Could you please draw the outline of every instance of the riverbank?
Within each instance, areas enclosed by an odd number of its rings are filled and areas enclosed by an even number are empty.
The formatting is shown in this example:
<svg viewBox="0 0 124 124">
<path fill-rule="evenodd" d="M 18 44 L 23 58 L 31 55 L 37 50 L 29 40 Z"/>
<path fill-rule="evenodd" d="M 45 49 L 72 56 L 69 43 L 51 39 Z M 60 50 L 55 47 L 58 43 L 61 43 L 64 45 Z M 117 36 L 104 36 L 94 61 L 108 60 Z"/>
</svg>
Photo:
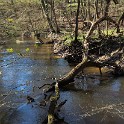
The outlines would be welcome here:
<svg viewBox="0 0 124 124">
<path fill-rule="evenodd" d="M 90 38 L 89 43 L 89 58 L 94 59 L 96 58 L 98 60 L 100 57 L 100 60 L 104 61 L 105 58 L 106 60 L 105 56 L 109 58 L 112 55 L 116 53 L 117 54 L 118 54 L 116 50 L 122 50 L 121 53 L 121 60 L 119 60 L 121 64 L 120 66 L 122 66 L 122 72 L 118 72 L 121 74 L 117 74 L 118 75 L 122 75 L 124 74 L 123 59 L 123 50 L 124 42 L 123 29 L 122 32 L 120 34 L 104 36 L 105 37 L 94 38 Z M 59 34 L 55 39 L 53 38 L 50 43 L 52 43 L 53 44 L 54 54 L 56 54 L 68 61 L 70 63 L 74 63 L 76 64 L 82 61 L 83 49 L 83 43 L 85 39 L 83 36 L 79 38 L 78 39 L 77 43 L 75 40 L 74 42 L 74 37 L 70 35 L 71 36 L 67 35 Z M 92 66 L 98 66 L 98 68 L 101 67 L 101 65 L 99 66 L 95 64 L 91 65 Z M 103 64 L 102 66 L 108 66 L 108 64 Z M 117 60 L 115 61 L 118 61 L 118 58 L 116 58 Z M 115 73 L 114 71 L 115 75 L 116 75 L 116 71 Z M 111 68 L 110 70 L 113 68 L 109 67 Z M 112 66 L 111 64 L 110 66 Z M 46 43 L 47 45 L 47 42 Z"/>
</svg>

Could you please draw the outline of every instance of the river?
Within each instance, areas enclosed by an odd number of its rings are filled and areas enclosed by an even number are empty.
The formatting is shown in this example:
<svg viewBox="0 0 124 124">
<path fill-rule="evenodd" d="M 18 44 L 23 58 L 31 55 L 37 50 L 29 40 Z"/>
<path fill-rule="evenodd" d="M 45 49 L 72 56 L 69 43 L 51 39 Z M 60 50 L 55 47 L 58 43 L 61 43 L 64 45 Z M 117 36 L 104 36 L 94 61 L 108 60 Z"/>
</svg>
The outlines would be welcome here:
<svg viewBox="0 0 124 124">
<path fill-rule="evenodd" d="M 5 44 L 0 46 L 0 124 L 41 124 L 41 123 L 46 115 L 44 115 L 45 107 L 43 110 L 36 107 L 31 108 L 31 106 L 27 104 L 26 96 L 29 95 L 36 99 L 41 94 L 44 92 L 40 89 L 37 88 L 46 83 L 51 83 L 56 80 L 54 78 L 59 78 L 68 72 L 73 68 L 73 65 L 68 65 L 67 61 L 53 54 L 53 49 L 52 45 L 46 45 L 46 44 L 39 46 L 34 45 L 34 43 L 30 42 L 23 43 L 17 44 L 14 39 Z M 74 87 L 70 90 L 61 91 L 60 96 L 60 101 L 67 100 L 66 104 L 61 108 L 60 114 L 64 119 L 66 123 L 73 124 L 123 124 L 124 122 L 124 77 L 115 78 L 108 76 L 100 77 L 99 73 L 98 73 L 96 68 L 90 68 L 86 70 L 88 75 L 87 77 L 78 76 L 75 81 L 76 85 L 76 91 Z M 91 92 L 84 92 L 85 89 L 90 89 Z M 94 76 L 91 76 L 91 71 Z"/>
</svg>

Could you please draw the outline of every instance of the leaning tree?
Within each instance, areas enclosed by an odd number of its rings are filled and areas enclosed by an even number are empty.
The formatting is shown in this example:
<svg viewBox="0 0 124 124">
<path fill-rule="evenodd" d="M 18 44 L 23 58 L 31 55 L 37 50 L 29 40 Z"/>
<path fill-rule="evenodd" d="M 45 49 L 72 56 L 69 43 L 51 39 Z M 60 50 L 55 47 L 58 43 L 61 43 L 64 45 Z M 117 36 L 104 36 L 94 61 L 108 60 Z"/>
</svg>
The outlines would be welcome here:
<svg viewBox="0 0 124 124">
<path fill-rule="evenodd" d="M 105 66 L 106 66 L 113 69 L 113 73 L 111 74 L 118 75 L 124 75 L 124 46 L 123 48 L 124 44 L 122 41 L 121 43 L 120 37 L 110 36 L 102 36 L 102 38 L 97 43 L 91 40 L 91 36 L 96 29 L 104 22 L 107 21 L 107 24 L 112 24 L 116 27 L 117 33 L 119 33 L 120 35 L 119 23 L 118 23 L 109 16 L 109 8 L 111 0 L 106 0 L 106 5 L 104 11 L 104 15 L 100 18 L 96 19 L 96 21 L 92 22 L 92 24 L 86 36 L 84 41 L 82 43 L 83 48 L 82 51 L 82 61 L 78 64 L 69 72 L 61 78 L 56 80 L 57 81 L 51 84 L 46 84 L 50 86 L 49 87 L 47 91 L 45 92 L 45 96 L 47 95 L 50 101 L 50 104 L 48 113 L 48 117 L 47 119 L 49 124 L 53 124 L 57 115 L 57 112 L 66 101 L 58 105 L 57 106 L 57 101 L 59 98 L 59 89 L 63 88 L 69 84 L 70 83 L 74 81 L 75 76 L 85 68 L 89 66 L 94 66 L 99 67 L 101 73 L 102 75 L 101 68 Z M 105 42 L 106 44 L 107 45 L 114 45 L 117 47 L 112 47 L 108 52 L 104 52 L 104 54 L 99 54 L 90 50 L 90 48 L 96 43 L 96 49 L 94 50 L 99 51 L 99 47 L 101 50 L 101 46 L 104 51 L 108 48 L 103 48 L 107 46 L 104 45 Z M 55 96 L 49 97 L 49 95 L 48 93 L 52 91 L 55 91 Z M 113 0 L 116 5 L 118 2 L 117 0 Z M 79 12 L 79 5 L 78 6 L 77 12 Z M 80 4 L 80 0 L 77 2 L 79 2 L 78 4 Z M 78 13 L 77 15 L 77 20 L 78 18 Z M 40 87 L 41 88 L 45 87 L 44 86 Z M 110 25 L 106 25 L 108 26 Z M 97 45 L 98 43 L 98 47 Z M 46 97 L 45 98 L 46 100 Z"/>
</svg>

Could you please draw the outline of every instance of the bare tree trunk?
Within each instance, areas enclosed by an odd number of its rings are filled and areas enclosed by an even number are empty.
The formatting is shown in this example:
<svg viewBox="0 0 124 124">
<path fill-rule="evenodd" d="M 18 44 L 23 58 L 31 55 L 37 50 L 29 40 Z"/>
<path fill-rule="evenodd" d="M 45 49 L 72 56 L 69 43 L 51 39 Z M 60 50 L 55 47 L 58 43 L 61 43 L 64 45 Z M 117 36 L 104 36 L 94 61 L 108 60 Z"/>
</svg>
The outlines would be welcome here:
<svg viewBox="0 0 124 124">
<path fill-rule="evenodd" d="M 76 16 L 76 21 L 75 34 L 75 41 L 79 40 L 77 39 L 78 35 L 78 19 L 80 8 L 80 0 L 78 0 L 78 4 Z"/>
<path fill-rule="evenodd" d="M 46 9 L 46 5 L 44 4 L 46 4 L 44 0 L 41 0 L 42 5 L 47 18 L 48 23 L 50 27 L 51 31 L 55 33 L 55 29 L 54 29 L 51 21 L 47 10 Z"/>
<path fill-rule="evenodd" d="M 56 33 L 60 33 L 60 31 L 59 27 L 57 23 L 56 15 L 55 11 L 54 0 L 52 1 L 52 5 L 51 6 L 54 18 L 54 20 L 56 27 Z"/>
<path fill-rule="evenodd" d="M 27 12 L 27 13 L 29 20 L 29 24 L 30 24 L 32 29 L 30 30 L 33 31 L 35 33 L 36 33 L 35 30 L 35 28 L 31 19 L 30 12 Z"/>
<path fill-rule="evenodd" d="M 88 15 L 88 17 L 87 17 L 89 21 L 91 20 L 91 16 L 90 7 L 90 0 L 88 0 L 87 3 Z"/>
<path fill-rule="evenodd" d="M 98 0 L 95 0 L 95 6 L 96 12 L 94 16 L 97 20 L 99 18 L 98 5 Z M 98 34 L 100 38 L 101 36 L 101 32 L 99 24 L 98 26 Z"/>
<path fill-rule="evenodd" d="M 95 22 L 94 22 L 90 28 L 90 29 L 85 38 L 85 41 L 83 43 L 84 48 L 83 51 L 84 54 L 82 58 L 82 62 L 78 64 L 75 68 L 71 70 L 68 74 L 58 81 L 59 83 L 59 85 L 63 85 L 63 83 L 68 82 L 74 79 L 74 78 L 82 69 L 82 68 L 86 66 L 88 58 L 89 46 L 89 38 L 93 32 L 97 27 L 99 24 L 106 20 L 107 20 L 114 24 L 115 26 L 116 28 L 117 26 L 117 30 L 119 30 L 119 26 L 114 20 L 107 16 L 105 16 L 99 19 Z M 79 0 L 78 2 L 80 2 Z"/>
<path fill-rule="evenodd" d="M 85 0 L 81 0 L 81 5 L 83 13 L 82 14 L 83 21 L 85 21 L 87 17 L 87 13 L 86 10 L 87 12 L 86 7 L 86 1 Z"/>
<path fill-rule="evenodd" d="M 111 0 L 106 0 L 105 11 L 104 12 L 104 16 L 108 16 L 109 9 L 110 3 Z"/>
<path fill-rule="evenodd" d="M 102 17 L 103 15 L 103 0 L 100 0 L 100 10 Z"/>
</svg>

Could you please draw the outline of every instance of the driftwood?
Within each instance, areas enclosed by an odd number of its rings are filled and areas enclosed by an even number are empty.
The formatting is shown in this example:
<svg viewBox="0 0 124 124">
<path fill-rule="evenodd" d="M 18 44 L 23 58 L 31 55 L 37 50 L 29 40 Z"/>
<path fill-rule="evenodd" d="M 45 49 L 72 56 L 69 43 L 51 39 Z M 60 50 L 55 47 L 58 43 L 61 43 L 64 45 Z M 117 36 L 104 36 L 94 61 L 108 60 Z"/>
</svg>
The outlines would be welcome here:
<svg viewBox="0 0 124 124">
<path fill-rule="evenodd" d="M 74 77 L 86 67 L 93 65 L 100 68 L 106 66 L 113 67 L 114 69 L 113 74 L 116 75 L 123 75 L 124 73 L 124 71 L 122 67 L 123 66 L 123 62 L 120 61 L 120 65 L 119 62 L 117 65 L 117 60 L 121 60 L 122 59 L 123 51 L 123 46 L 124 44 L 120 45 L 121 47 L 117 50 L 113 51 L 108 55 L 105 54 L 105 55 L 98 57 L 98 59 L 96 59 L 92 58 L 89 54 L 89 47 L 90 41 L 90 37 L 95 29 L 96 29 L 98 25 L 104 21 L 106 21 L 106 20 L 114 24 L 117 29 L 117 33 L 118 32 L 120 31 L 119 26 L 113 19 L 108 16 L 105 16 L 99 19 L 91 25 L 91 27 L 88 33 L 87 34 L 87 35 L 84 42 L 83 43 L 84 48 L 83 51 L 82 61 L 67 74 L 61 78 L 57 80 L 59 88 L 62 88 L 70 83 L 74 81 Z M 55 89 L 54 86 L 53 86 L 49 88 L 47 92 L 52 91 Z M 102 60 L 103 57 L 103 62 Z M 119 70 L 119 74 L 118 72 Z"/>
<path fill-rule="evenodd" d="M 48 124 L 54 124 L 55 120 L 55 112 L 54 112 L 56 108 L 57 104 L 57 100 L 59 99 L 59 90 L 58 83 L 56 83 L 55 88 L 55 96 L 50 98 L 50 102 L 51 100 L 48 112 Z"/>
<path fill-rule="evenodd" d="M 46 119 L 44 120 L 43 124 L 45 123 L 50 124 L 55 124 L 53 123 L 57 122 L 61 120 L 63 123 L 64 121 L 65 120 L 60 118 L 58 113 L 63 105 L 65 104 L 67 100 L 64 101 L 59 104 L 57 104 L 57 102 L 60 96 L 59 91 L 58 83 L 56 81 L 55 88 L 55 96 L 50 96 L 49 100 L 50 102 L 48 113 L 48 115 Z"/>
<path fill-rule="evenodd" d="M 124 74 L 124 49 L 122 44 L 122 47 L 119 48 L 115 50 L 108 54 L 101 56 L 97 58 L 96 56 L 96 58 L 91 56 L 86 56 L 86 54 L 83 55 L 83 59 L 81 63 L 80 63 L 69 72 L 68 74 L 61 78 L 57 80 L 57 82 L 55 86 L 55 81 L 53 84 L 49 85 L 50 87 L 47 91 L 47 92 L 52 91 L 56 90 L 55 91 L 55 95 L 54 97 L 50 97 L 50 104 L 48 112 L 48 116 L 47 120 L 48 124 L 54 124 L 59 117 L 58 116 L 58 111 L 60 111 L 60 109 L 66 102 L 66 100 L 58 105 L 57 106 L 57 102 L 60 96 L 59 95 L 59 89 L 64 88 L 64 86 L 65 86 L 74 81 L 74 77 L 81 71 L 86 67 L 91 66 L 95 66 L 101 68 L 105 66 L 111 67 L 113 70 L 113 74 L 116 75 L 120 75 Z"/>
<path fill-rule="evenodd" d="M 100 57 L 97 59 L 92 58 L 88 59 L 86 56 L 81 63 L 80 63 L 69 72 L 68 74 L 61 78 L 57 80 L 59 87 L 60 88 L 62 88 L 70 83 L 74 81 L 74 77 L 81 71 L 85 68 L 88 67 L 95 66 L 93 67 L 98 67 L 100 69 L 100 73 L 102 74 L 101 69 L 102 67 L 107 66 L 108 66 L 108 67 L 113 69 L 113 73 L 111 74 L 118 76 L 116 75 L 120 76 L 118 75 L 124 75 L 124 58 L 122 58 L 123 56 L 123 50 L 119 50 L 119 49 L 113 52 L 109 55 L 104 55 Z M 47 92 L 54 90 L 54 86 L 52 86 Z M 122 60 L 120 61 L 118 63 L 118 60 Z"/>
<path fill-rule="evenodd" d="M 108 65 L 108 61 L 107 63 L 108 59 L 111 60 L 113 60 L 113 56 L 108 57 L 107 60 L 103 61 L 105 62 L 97 61 L 93 60 L 93 59 L 91 60 L 89 56 L 89 51 L 90 37 L 95 29 L 96 29 L 98 25 L 104 21 L 107 21 L 113 23 L 117 29 L 117 32 L 120 32 L 119 25 L 119 24 L 110 17 L 108 15 L 108 10 L 110 2 L 110 0 L 108 4 L 106 4 L 106 7 L 104 16 L 99 19 L 93 23 L 92 24 L 88 33 L 87 34 L 83 43 L 84 48 L 83 51 L 82 62 L 81 62 L 75 67 L 67 74 L 61 78 L 57 80 L 59 87 L 59 88 L 64 86 L 70 83 L 71 82 L 73 82 L 75 76 L 86 67 L 90 64 L 88 63 L 94 63 L 92 64 L 97 65 L 97 67 L 101 68 L 101 67 L 109 65 L 110 67 L 110 61 Z M 118 55 L 119 53 L 117 52 L 116 54 Z M 115 64 L 113 61 L 112 64 Z M 52 89 L 47 90 L 49 91 Z M 117 67 L 117 64 L 116 65 Z M 53 90 L 53 87 L 52 88 Z"/>
<path fill-rule="evenodd" d="M 98 25 L 104 21 L 107 21 L 113 23 L 117 29 L 117 32 L 120 32 L 119 25 L 119 24 L 115 22 L 112 18 L 108 16 L 108 9 L 109 5 L 107 5 L 106 8 L 104 16 L 99 19 L 91 25 L 89 32 L 88 32 L 82 45 L 83 45 L 83 49 L 82 53 L 83 53 L 82 57 L 82 61 L 76 66 L 68 73 L 61 78 L 56 81 L 58 83 L 52 83 L 46 92 L 47 93 L 51 91 L 55 91 L 55 97 L 51 97 L 50 102 L 50 104 L 48 112 L 48 124 L 53 124 L 55 122 L 56 118 L 56 110 L 58 111 L 61 106 L 61 105 L 58 106 L 58 110 L 56 109 L 57 103 L 58 98 L 59 100 L 59 89 L 63 88 L 70 83 L 74 81 L 75 76 L 85 68 L 89 66 L 95 66 L 99 68 L 102 75 L 101 69 L 102 67 L 107 66 L 113 68 L 113 74 L 116 75 L 123 75 L 124 73 L 124 53 L 123 55 L 124 50 L 123 45 L 124 47 L 124 43 L 122 43 L 118 49 L 115 49 L 109 53 L 105 53 L 104 55 L 100 56 L 93 57 L 96 55 L 91 56 L 93 55 L 89 54 L 89 50 L 90 38 L 93 33 L 93 32 L 98 26 Z M 62 104 L 63 106 L 66 101 L 63 101 L 65 102 Z"/>
</svg>

